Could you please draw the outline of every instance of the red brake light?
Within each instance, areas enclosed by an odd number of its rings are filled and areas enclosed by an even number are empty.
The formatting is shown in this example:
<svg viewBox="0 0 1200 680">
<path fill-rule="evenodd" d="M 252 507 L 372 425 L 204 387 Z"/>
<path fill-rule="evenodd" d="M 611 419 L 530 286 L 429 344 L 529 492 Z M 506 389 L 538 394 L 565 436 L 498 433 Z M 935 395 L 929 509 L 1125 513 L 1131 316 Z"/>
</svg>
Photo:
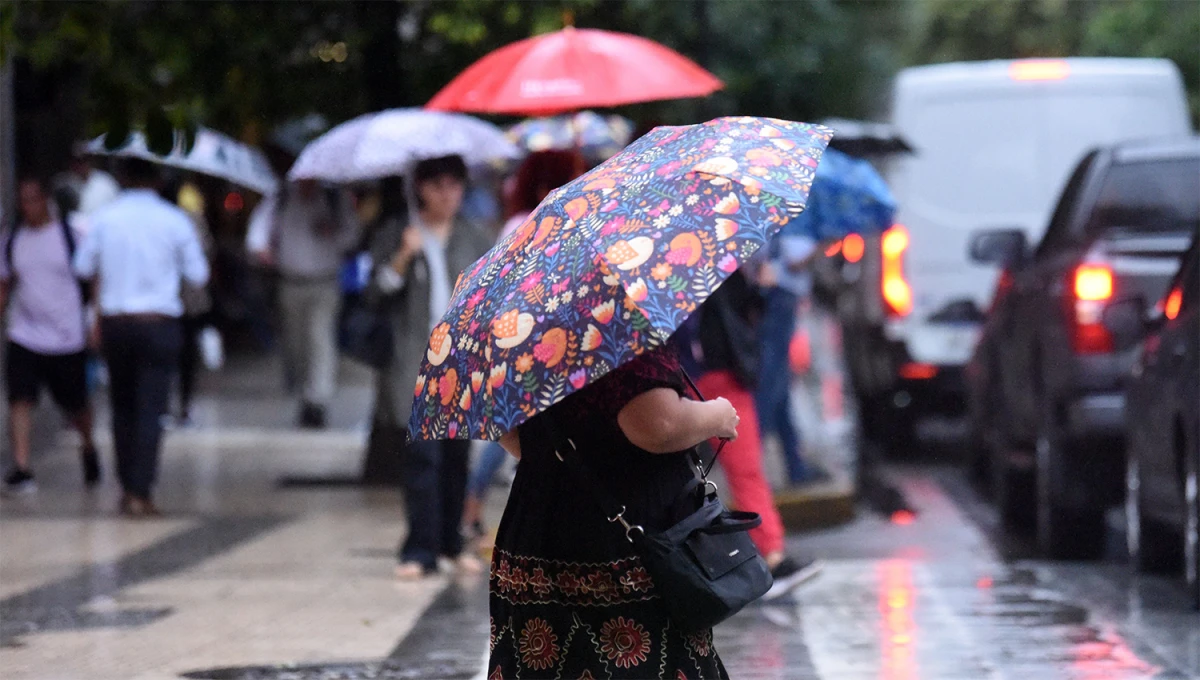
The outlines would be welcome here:
<svg viewBox="0 0 1200 680">
<path fill-rule="evenodd" d="M 1074 277 L 1074 290 L 1075 296 L 1078 300 L 1097 301 L 1106 301 L 1112 297 L 1114 284 L 1112 271 L 1107 265 L 1081 265 L 1076 269 Z"/>
<path fill-rule="evenodd" d="M 1108 265 L 1101 263 L 1087 263 L 1077 266 L 1071 278 L 1071 287 L 1072 297 L 1068 302 L 1069 308 L 1066 313 L 1071 321 L 1070 335 L 1073 350 L 1078 354 L 1099 354 L 1112 352 L 1114 348 L 1113 340 L 1109 331 L 1103 322 L 1103 312 L 1107 302 L 1113 297 L 1115 284 L 1112 270 Z"/>
<path fill-rule="evenodd" d="M 1183 291 L 1181 287 L 1176 287 L 1170 291 L 1163 305 L 1163 312 L 1165 317 L 1169 320 L 1175 320 L 1178 316 L 1182 305 Z"/>
<path fill-rule="evenodd" d="M 891 314 L 895 316 L 905 316 L 911 313 L 913 305 L 911 288 L 904 277 L 903 264 L 903 256 L 909 245 L 909 236 L 907 230 L 899 223 L 884 232 L 881 242 L 882 262 L 881 292 Z"/>
<path fill-rule="evenodd" d="M 909 362 L 902 365 L 899 370 L 899 375 L 903 378 L 913 380 L 927 380 L 936 377 L 938 372 L 938 367 L 932 364 Z"/>
</svg>

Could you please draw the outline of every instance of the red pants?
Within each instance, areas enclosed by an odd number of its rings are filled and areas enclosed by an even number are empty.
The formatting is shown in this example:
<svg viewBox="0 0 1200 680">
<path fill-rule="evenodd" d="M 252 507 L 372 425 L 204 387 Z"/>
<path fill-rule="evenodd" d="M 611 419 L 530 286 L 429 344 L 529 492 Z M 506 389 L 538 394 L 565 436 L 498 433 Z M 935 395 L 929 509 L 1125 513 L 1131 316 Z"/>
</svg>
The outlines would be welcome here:
<svg viewBox="0 0 1200 680">
<path fill-rule="evenodd" d="M 731 371 L 707 372 L 697 380 L 697 386 L 706 398 L 723 397 L 730 401 L 740 417 L 737 440 L 726 444 L 717 460 L 726 478 L 733 503 L 740 510 L 759 513 L 763 524 L 749 533 L 763 557 L 784 549 L 784 532 L 780 516 L 774 503 L 772 491 L 763 474 L 761 440 L 753 395 L 738 382 Z"/>
</svg>

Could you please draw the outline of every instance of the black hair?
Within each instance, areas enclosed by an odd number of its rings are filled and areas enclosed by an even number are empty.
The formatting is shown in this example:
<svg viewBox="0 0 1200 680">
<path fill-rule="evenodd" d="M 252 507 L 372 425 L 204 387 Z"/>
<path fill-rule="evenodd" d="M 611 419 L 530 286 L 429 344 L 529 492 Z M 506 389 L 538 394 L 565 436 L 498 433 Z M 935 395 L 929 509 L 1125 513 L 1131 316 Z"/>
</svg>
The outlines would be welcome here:
<svg viewBox="0 0 1200 680">
<path fill-rule="evenodd" d="M 124 176 L 128 182 L 139 185 L 151 185 L 159 181 L 160 175 L 158 166 L 147 160 L 140 158 L 129 158 L 124 161 L 122 169 Z"/>
<path fill-rule="evenodd" d="M 462 157 L 457 154 L 419 161 L 415 166 L 413 172 L 413 178 L 414 186 L 419 186 L 425 182 L 447 176 L 451 177 L 465 183 L 467 176 L 467 167 Z"/>
</svg>

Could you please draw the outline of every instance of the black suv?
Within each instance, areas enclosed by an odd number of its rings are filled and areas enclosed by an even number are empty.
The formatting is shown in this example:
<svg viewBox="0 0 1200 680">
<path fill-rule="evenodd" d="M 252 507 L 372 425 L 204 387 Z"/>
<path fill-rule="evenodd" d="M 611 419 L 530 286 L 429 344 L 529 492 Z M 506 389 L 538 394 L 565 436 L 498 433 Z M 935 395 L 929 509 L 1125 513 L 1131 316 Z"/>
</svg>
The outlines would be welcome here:
<svg viewBox="0 0 1200 680">
<path fill-rule="evenodd" d="M 967 367 L 968 405 L 975 452 L 974 470 L 990 475 L 998 505 L 1008 526 L 1033 522 L 1041 552 L 1054 557 L 1091 557 L 1103 551 L 1105 510 L 1121 501 L 1124 489 L 1125 379 L 1137 357 L 1137 347 L 1119 347 L 1104 320 L 1106 309 L 1118 299 L 1136 298 L 1153 302 L 1162 298 L 1200 222 L 1200 137 L 1169 142 L 1124 144 L 1088 153 L 1069 178 L 1041 242 L 1029 253 L 1021 230 L 997 230 L 975 234 L 970 245 L 972 259 L 1004 267 L 973 359 Z"/>
</svg>

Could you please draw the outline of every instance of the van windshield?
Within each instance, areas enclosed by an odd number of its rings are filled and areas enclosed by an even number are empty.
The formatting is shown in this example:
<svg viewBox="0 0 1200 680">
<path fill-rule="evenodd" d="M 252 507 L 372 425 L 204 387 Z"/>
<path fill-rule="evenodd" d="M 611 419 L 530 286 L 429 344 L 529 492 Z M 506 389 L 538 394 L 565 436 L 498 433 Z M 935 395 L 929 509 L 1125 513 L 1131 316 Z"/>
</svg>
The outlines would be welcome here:
<svg viewBox="0 0 1200 680">
<path fill-rule="evenodd" d="M 1086 229 L 1089 236 L 1113 229 L 1120 229 L 1140 232 L 1193 230 L 1200 226 L 1200 193 L 1197 188 L 1200 177 L 1200 158 L 1121 163 L 1112 166 L 1107 173 L 1095 208 Z"/>
</svg>

